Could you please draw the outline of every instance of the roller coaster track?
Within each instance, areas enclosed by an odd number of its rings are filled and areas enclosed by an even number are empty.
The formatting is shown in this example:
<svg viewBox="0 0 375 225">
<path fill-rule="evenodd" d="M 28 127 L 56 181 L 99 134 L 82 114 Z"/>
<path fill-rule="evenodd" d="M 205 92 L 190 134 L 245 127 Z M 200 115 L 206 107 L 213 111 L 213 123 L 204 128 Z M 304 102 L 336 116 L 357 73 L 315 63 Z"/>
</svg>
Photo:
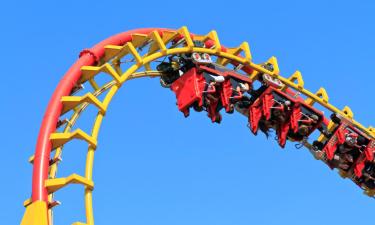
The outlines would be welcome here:
<svg viewBox="0 0 375 225">
<path fill-rule="evenodd" d="M 301 73 L 297 71 L 288 78 L 281 76 L 276 57 L 272 57 L 266 62 L 273 65 L 273 71 L 269 71 L 260 64 L 253 63 L 248 42 L 243 42 L 239 47 L 229 48 L 222 46 L 215 30 L 205 35 L 197 35 L 190 33 L 186 27 L 175 30 L 154 28 L 134 30 L 116 35 L 101 42 L 92 48 L 81 52 L 80 57 L 65 75 L 57 87 L 50 101 L 41 126 L 34 155 L 28 160 L 33 164 L 32 197 L 24 202 L 26 209 L 21 225 L 42 225 L 53 224 L 52 208 L 60 203 L 54 199 L 54 193 L 70 184 L 79 184 L 84 186 L 84 194 L 86 213 L 86 219 L 84 223 L 76 222 L 75 225 L 83 224 L 94 225 L 94 219 L 92 201 L 92 192 L 94 188 L 93 175 L 93 162 L 95 151 L 97 147 L 97 139 L 101 125 L 107 109 L 113 97 L 124 83 L 128 80 L 145 77 L 157 77 L 161 75 L 155 68 L 155 61 L 169 55 L 182 54 L 194 52 L 210 54 L 216 58 L 216 62 L 224 66 L 234 65 L 255 82 L 260 74 L 266 73 L 283 82 L 286 86 L 287 91 L 300 95 L 306 103 L 312 106 L 316 104 L 322 106 L 327 110 L 338 114 L 352 122 L 352 124 L 371 138 L 375 138 L 375 130 L 372 126 L 367 128 L 354 120 L 352 110 L 347 106 L 341 110 L 329 103 L 328 95 L 325 89 L 321 88 L 315 93 L 306 89 Z M 87 142 L 88 146 L 85 171 L 84 175 L 73 174 L 66 177 L 57 177 L 57 168 L 61 161 L 64 145 L 77 139 Z M 78 121 L 81 115 L 89 105 L 96 107 L 98 112 L 93 120 L 93 126 L 91 132 L 73 128 Z M 99 86 L 95 79 L 101 74 L 108 74 L 111 80 L 103 85 Z M 193 41 L 198 40 L 204 42 L 206 47 L 196 47 Z M 91 92 L 79 89 L 84 84 L 93 88 Z M 332 126 L 330 121 L 326 117 L 325 122 L 328 127 Z M 312 146 L 308 143 L 303 143 L 307 148 Z M 100 95 L 104 100 L 99 100 Z M 324 135 L 319 138 L 324 140 Z M 65 118 L 68 114 L 70 118 Z"/>
</svg>

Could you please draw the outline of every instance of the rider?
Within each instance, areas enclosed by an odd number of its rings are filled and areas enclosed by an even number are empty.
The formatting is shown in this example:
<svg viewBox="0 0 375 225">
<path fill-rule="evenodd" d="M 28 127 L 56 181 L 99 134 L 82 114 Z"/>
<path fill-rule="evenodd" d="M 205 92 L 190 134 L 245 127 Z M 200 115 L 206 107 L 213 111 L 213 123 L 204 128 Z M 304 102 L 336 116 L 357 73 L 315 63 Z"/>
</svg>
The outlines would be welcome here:
<svg viewBox="0 0 375 225">
<path fill-rule="evenodd" d="M 268 139 L 269 135 L 270 129 L 275 127 L 275 123 L 272 121 L 267 120 L 263 118 L 259 122 L 259 130 L 263 132 L 266 136 Z"/>
<path fill-rule="evenodd" d="M 309 133 L 312 127 L 317 124 L 319 119 L 317 115 L 313 114 L 309 116 L 306 116 L 307 119 L 303 119 L 299 120 L 299 125 L 300 123 L 298 130 L 298 134 L 302 136 L 307 136 Z"/>
<path fill-rule="evenodd" d="M 271 119 L 275 120 L 278 124 L 282 124 L 286 122 L 287 118 L 286 112 L 290 110 L 291 103 L 289 100 L 285 100 L 285 101 L 281 103 L 280 102 L 276 102 L 280 104 L 280 106 L 273 107 L 272 114 L 272 115 Z"/>
<path fill-rule="evenodd" d="M 367 188 L 371 189 L 375 189 L 375 165 L 372 163 L 366 163 L 365 168 L 363 170 L 362 177 L 360 179 L 363 184 L 366 185 Z"/>
</svg>

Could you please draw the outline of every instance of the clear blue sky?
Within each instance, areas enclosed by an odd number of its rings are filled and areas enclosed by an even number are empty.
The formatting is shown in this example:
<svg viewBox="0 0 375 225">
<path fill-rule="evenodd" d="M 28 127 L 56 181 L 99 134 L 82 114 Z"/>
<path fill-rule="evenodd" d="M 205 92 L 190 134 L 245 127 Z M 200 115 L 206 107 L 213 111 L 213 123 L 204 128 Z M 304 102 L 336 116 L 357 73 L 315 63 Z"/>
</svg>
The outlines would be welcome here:
<svg viewBox="0 0 375 225">
<path fill-rule="evenodd" d="M 282 74 L 288 76 L 297 69 L 302 71 L 307 87 L 314 91 L 323 85 L 328 91 L 331 102 L 339 107 L 351 105 L 357 120 L 367 126 L 374 123 L 374 105 L 375 27 L 374 1 L 305 1 L 230 1 L 213 3 L 198 1 L 64 1 L 57 3 L 51 1 L 3 1 L 0 8 L 1 46 L 1 89 L 3 94 L 0 113 L 1 117 L 0 197 L 0 224 L 19 224 L 24 211 L 22 203 L 30 195 L 32 167 L 26 161 L 33 153 L 39 126 L 49 99 L 60 78 L 76 59 L 80 50 L 91 46 L 103 39 L 119 32 L 141 27 L 160 27 L 177 28 L 185 24 L 192 32 L 204 34 L 215 28 L 219 34 L 222 43 L 228 46 L 235 46 L 246 40 L 250 43 L 254 61 L 262 62 L 272 55 L 278 57 Z M 375 200 L 362 195 L 361 190 L 348 180 L 344 180 L 322 163 L 316 160 L 305 150 L 295 150 L 292 143 L 284 150 L 279 149 L 274 141 L 261 136 L 255 137 L 247 130 L 245 118 L 237 114 L 225 115 L 222 125 L 211 124 L 204 114 L 193 113 L 189 119 L 184 119 L 175 106 L 175 99 L 172 93 L 160 87 L 156 78 L 128 82 L 114 99 L 103 125 L 95 161 L 94 179 L 96 184 L 94 203 L 96 224 L 169 225 L 218 225 L 341 224 L 365 224 L 370 222 L 375 209 Z M 73 186 L 56 195 L 64 203 L 55 210 L 56 225 L 70 224 L 84 219 L 82 187 Z M 78 142 L 65 151 L 59 175 L 67 175 L 75 171 L 82 174 L 85 150 L 85 144 Z"/>
</svg>

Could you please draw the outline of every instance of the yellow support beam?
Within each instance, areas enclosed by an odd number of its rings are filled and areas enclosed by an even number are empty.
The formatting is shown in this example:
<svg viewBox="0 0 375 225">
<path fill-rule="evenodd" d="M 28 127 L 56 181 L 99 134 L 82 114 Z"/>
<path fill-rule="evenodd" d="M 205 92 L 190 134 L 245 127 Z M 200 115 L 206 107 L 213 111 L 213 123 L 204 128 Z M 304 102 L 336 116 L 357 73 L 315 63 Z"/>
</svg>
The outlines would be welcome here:
<svg viewBox="0 0 375 225">
<path fill-rule="evenodd" d="M 105 46 L 105 54 L 106 56 L 111 58 L 116 56 L 117 58 L 121 58 L 127 55 L 131 53 L 138 65 L 141 65 L 143 61 L 141 56 L 139 54 L 135 47 L 135 45 L 131 42 L 127 42 L 124 46 L 120 46 L 110 45 Z"/>
<path fill-rule="evenodd" d="M 190 51 L 192 51 L 194 47 L 194 44 L 189 32 L 186 26 L 184 26 L 180 28 L 177 32 L 183 36 L 186 43 L 187 47 Z"/>
<path fill-rule="evenodd" d="M 141 56 L 140 56 L 138 52 L 135 48 L 133 44 L 131 42 L 127 42 L 129 43 L 125 44 L 124 49 L 125 50 L 124 53 L 128 53 L 132 54 L 132 55 L 137 63 L 139 65 L 143 64 L 143 60 Z"/>
<path fill-rule="evenodd" d="M 329 104 L 328 103 L 329 98 L 328 95 L 326 91 L 322 86 L 316 93 L 315 95 L 319 97 L 325 104 Z M 316 102 L 317 101 L 311 98 L 309 98 L 305 100 L 305 103 L 311 106 L 315 104 Z"/>
<path fill-rule="evenodd" d="M 106 73 L 112 77 L 116 82 L 117 84 L 121 84 L 120 74 L 118 73 L 117 72 L 109 63 L 105 63 L 102 67 L 101 65 L 101 71 Z"/>
<path fill-rule="evenodd" d="M 87 103 L 92 104 L 98 108 L 101 112 L 101 113 L 105 114 L 106 110 L 106 109 L 102 102 L 91 93 L 88 93 L 83 96 L 63 96 L 61 100 L 62 104 L 63 102 L 63 107 L 61 115 L 62 115 L 66 113 L 71 110 L 75 109 L 75 108 L 83 103 Z"/>
<path fill-rule="evenodd" d="M 351 109 L 347 106 L 346 105 L 342 111 L 342 113 L 344 113 L 348 118 L 353 119 L 354 115 Z"/>
<path fill-rule="evenodd" d="M 219 39 L 218 36 L 217 32 L 214 30 L 213 30 L 208 33 L 209 34 L 203 35 L 194 35 L 194 40 L 200 41 L 203 42 L 207 42 L 205 41 L 210 40 L 214 42 L 213 48 L 212 46 L 211 49 L 214 49 L 216 54 L 217 53 L 220 54 L 222 49 L 222 47 Z"/>
<path fill-rule="evenodd" d="M 108 61 L 114 57 L 122 50 L 123 46 L 111 45 L 107 45 L 103 48 L 105 49 L 104 58 L 105 61 Z"/>
<path fill-rule="evenodd" d="M 98 90 L 100 88 L 97 83 L 96 83 L 94 79 L 90 79 L 89 82 L 91 86 L 92 86 L 94 90 Z"/>
<path fill-rule="evenodd" d="M 304 88 L 304 81 L 302 77 L 302 75 L 300 71 L 296 71 L 293 75 L 288 78 L 291 82 L 295 83 L 296 82 L 298 89 L 301 90 Z"/>
<path fill-rule="evenodd" d="M 243 52 L 244 52 L 244 56 L 245 60 L 249 62 L 249 64 L 252 59 L 252 57 L 249 44 L 247 43 L 249 42 L 244 42 L 239 46 L 239 50 Z"/>
<path fill-rule="evenodd" d="M 76 222 L 71 225 L 88 225 L 85 223 L 80 222 Z"/>
<path fill-rule="evenodd" d="M 73 139 L 78 139 L 86 141 L 91 146 L 94 148 L 96 148 L 97 144 L 97 140 L 83 131 L 79 129 L 78 129 L 73 132 L 69 133 L 52 133 L 50 137 L 50 139 L 52 143 L 52 149 L 55 149 L 62 146 Z"/>
<path fill-rule="evenodd" d="M 375 136 L 375 128 L 371 126 L 368 128 L 368 131 L 371 133 Z"/>
<path fill-rule="evenodd" d="M 164 31 L 162 32 L 163 36 L 162 34 L 162 39 L 165 44 L 167 44 L 178 36 L 178 32 L 174 31 Z"/>
<path fill-rule="evenodd" d="M 126 47 L 127 44 L 130 44 L 135 48 L 139 47 L 143 45 L 148 41 L 150 40 L 150 36 L 149 35 L 141 34 L 132 34 L 132 40 L 131 42 L 127 42 L 125 45 L 121 46 L 113 45 L 109 45 L 105 46 L 105 58 L 104 56 L 105 61 L 109 61 L 111 59 L 116 56 L 119 58 L 123 57 L 124 56 L 129 53 L 133 53 L 131 52 L 129 52 L 129 47 Z M 156 32 L 158 31 L 153 31 Z"/>
<path fill-rule="evenodd" d="M 227 53 L 238 56 L 239 55 L 243 52 L 244 53 L 244 57 L 247 62 L 249 62 L 252 60 L 252 56 L 250 50 L 250 48 L 248 42 L 243 42 L 239 47 L 233 48 L 229 48 L 227 49 Z M 222 65 L 225 66 L 231 61 L 225 58 L 219 58 L 217 63 Z"/>
<path fill-rule="evenodd" d="M 78 82 L 79 83 L 84 83 L 89 80 L 93 79 L 97 74 L 101 72 L 101 67 L 93 66 L 82 66 L 81 69 L 82 73 L 80 78 Z"/>
<path fill-rule="evenodd" d="M 164 42 L 161 37 L 158 31 L 152 31 L 149 36 L 152 41 L 153 39 L 153 42 L 152 42 L 147 55 L 150 55 L 159 50 L 164 54 L 166 54 L 167 50 L 167 49 Z"/>
<path fill-rule="evenodd" d="M 112 63 L 113 67 L 117 74 L 119 74 L 119 75 L 123 73 L 122 69 L 121 68 L 121 63 L 120 59 L 116 58 L 118 59 L 113 60 Z"/>
<path fill-rule="evenodd" d="M 145 65 L 144 63 L 144 67 L 146 71 L 151 71 L 152 69 L 150 63 L 146 63 Z"/>
<path fill-rule="evenodd" d="M 83 66 L 81 69 L 82 73 L 79 83 L 83 83 L 89 80 L 92 80 L 95 76 L 101 72 L 107 73 L 109 75 L 119 84 L 120 84 L 120 76 L 116 71 L 109 63 L 106 63 L 101 66 L 97 67 L 98 66 Z"/>
<path fill-rule="evenodd" d="M 266 63 L 267 64 L 271 64 L 273 67 L 273 71 L 270 72 L 272 72 L 271 75 L 276 74 L 274 75 L 278 75 L 280 74 L 280 70 L 278 65 L 278 61 L 276 57 L 274 56 L 271 57 L 271 59 L 270 57 Z"/>
<path fill-rule="evenodd" d="M 21 222 L 21 225 L 48 225 L 48 216 L 46 212 L 47 212 L 48 208 L 47 203 L 43 201 L 37 201 L 28 205 L 24 214 L 23 218 Z"/>
<path fill-rule="evenodd" d="M 132 34 L 132 42 L 131 42 L 134 46 L 135 47 L 139 47 L 143 45 L 149 40 L 149 36 L 145 34 Z"/>
<path fill-rule="evenodd" d="M 213 30 L 207 34 L 205 39 L 208 39 L 212 40 L 215 44 L 213 49 L 218 53 L 221 52 L 222 48 L 221 49 L 221 44 L 216 31 L 214 30 Z M 207 40 L 203 40 L 205 41 Z"/>
<path fill-rule="evenodd" d="M 61 178 L 49 179 L 45 180 L 45 186 L 48 192 L 49 193 L 53 193 L 66 186 L 70 184 L 81 184 L 85 186 L 87 188 L 91 190 L 93 190 L 94 186 L 94 184 L 92 180 L 89 180 L 77 174 L 73 174 L 65 178 Z"/>
</svg>

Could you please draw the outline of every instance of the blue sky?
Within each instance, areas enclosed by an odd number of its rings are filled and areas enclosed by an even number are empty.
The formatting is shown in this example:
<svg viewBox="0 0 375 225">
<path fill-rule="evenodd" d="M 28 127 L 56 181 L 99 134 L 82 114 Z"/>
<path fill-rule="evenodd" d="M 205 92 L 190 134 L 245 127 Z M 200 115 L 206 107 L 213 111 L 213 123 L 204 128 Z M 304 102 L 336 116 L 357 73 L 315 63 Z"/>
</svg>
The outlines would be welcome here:
<svg viewBox="0 0 375 225">
<path fill-rule="evenodd" d="M 301 70 L 307 87 L 313 91 L 322 86 L 328 90 L 330 102 L 341 108 L 350 105 L 357 120 L 367 126 L 374 123 L 374 102 L 373 98 L 375 56 L 374 1 L 366 0 L 355 3 L 348 1 L 232 1 L 211 3 L 198 1 L 64 1 L 58 3 L 51 1 L 5 1 L 0 9 L 0 19 L 2 51 L 1 60 L 2 101 L 0 113 L 2 120 L 0 156 L 1 195 L 0 224 L 19 224 L 24 211 L 22 203 L 30 195 L 32 167 L 26 161 L 33 152 L 42 117 L 50 96 L 63 74 L 77 58 L 80 51 L 116 33 L 136 28 L 151 27 L 178 28 L 185 24 L 194 33 L 204 34 L 213 29 L 217 30 L 222 43 L 233 47 L 244 41 L 249 41 L 255 62 L 262 62 L 274 54 L 278 58 L 282 74 L 289 76 L 297 69 Z M 211 124 L 204 114 L 193 113 L 190 118 L 184 119 L 175 106 L 175 98 L 172 93 L 160 87 L 156 79 L 145 79 L 130 82 L 123 87 L 110 106 L 101 131 L 95 162 L 94 178 L 96 186 L 94 202 L 96 224 L 168 225 L 173 224 L 217 225 L 340 224 L 367 223 L 374 210 L 375 200 L 364 196 L 354 184 L 341 178 L 322 163 L 316 160 L 305 150 L 297 150 L 290 143 L 285 150 L 279 149 L 274 141 L 261 136 L 255 137 L 246 128 L 246 119 L 237 114 L 225 115 L 222 125 Z M 82 187 L 72 185 L 56 196 L 64 203 L 55 210 L 55 225 L 61 225 L 84 220 Z M 78 142 L 65 151 L 59 175 L 67 175 L 73 172 L 82 173 L 85 153 L 85 144 Z"/>
</svg>

